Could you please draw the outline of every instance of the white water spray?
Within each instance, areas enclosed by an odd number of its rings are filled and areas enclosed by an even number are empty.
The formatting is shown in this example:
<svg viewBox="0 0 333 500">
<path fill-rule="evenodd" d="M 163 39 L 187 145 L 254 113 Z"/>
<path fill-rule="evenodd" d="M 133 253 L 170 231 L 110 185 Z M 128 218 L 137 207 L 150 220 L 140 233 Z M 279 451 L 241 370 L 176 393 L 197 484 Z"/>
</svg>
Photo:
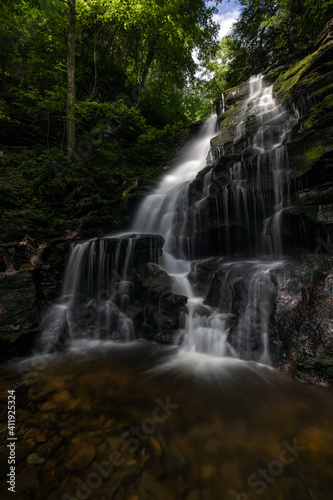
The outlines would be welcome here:
<svg viewBox="0 0 333 500">
<path fill-rule="evenodd" d="M 135 327 L 128 314 L 128 305 L 133 294 L 133 257 L 139 235 L 162 235 L 165 240 L 162 257 L 158 258 L 155 248 L 151 248 L 151 262 L 157 262 L 173 280 L 173 292 L 188 297 L 182 337 L 182 352 L 211 357 L 240 357 L 270 364 L 269 345 L 270 318 L 272 310 L 269 298 L 273 293 L 269 274 L 280 262 L 263 260 L 230 262 L 221 265 L 220 305 L 217 309 L 204 303 L 204 297 L 195 295 L 188 277 L 191 267 L 191 255 L 196 246 L 202 223 L 206 223 L 205 203 L 210 199 L 215 207 L 217 227 L 224 227 L 217 240 L 218 248 L 234 249 L 235 239 L 232 227 L 249 227 L 250 238 L 244 248 L 251 248 L 255 240 L 257 250 L 276 258 L 281 254 L 281 221 L 283 210 L 283 189 L 288 171 L 288 157 L 283 143 L 297 118 L 288 114 L 274 99 L 272 87 L 265 87 L 262 74 L 249 80 L 250 93 L 242 108 L 242 117 L 237 129 L 235 142 L 244 141 L 242 159 L 232 165 L 226 173 L 228 179 L 214 195 L 214 179 L 213 160 L 209 143 L 216 133 L 216 119 L 214 115 L 206 121 L 199 136 L 186 147 L 176 166 L 163 177 L 156 189 L 142 201 L 129 232 L 75 244 L 72 249 L 65 277 L 62 295 L 58 303 L 51 308 L 44 317 L 44 332 L 41 345 L 45 351 L 66 331 L 69 338 L 113 338 L 127 341 L 135 339 Z M 201 180 L 202 190 L 191 207 L 191 183 L 206 166 L 207 170 Z M 251 136 L 248 132 L 248 120 L 256 123 L 255 131 Z M 268 182 L 272 185 L 268 202 L 263 187 Z M 225 110 L 225 99 L 222 93 L 223 110 Z M 232 327 L 232 340 L 228 339 Z"/>
</svg>

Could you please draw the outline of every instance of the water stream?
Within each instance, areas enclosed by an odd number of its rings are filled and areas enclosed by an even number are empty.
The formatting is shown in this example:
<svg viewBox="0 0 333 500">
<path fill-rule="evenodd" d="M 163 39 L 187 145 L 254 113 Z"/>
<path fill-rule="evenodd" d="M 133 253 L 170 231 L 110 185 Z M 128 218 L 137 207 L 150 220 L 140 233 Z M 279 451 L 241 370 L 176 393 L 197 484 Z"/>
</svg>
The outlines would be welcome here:
<svg viewBox="0 0 333 500">
<path fill-rule="evenodd" d="M 165 239 L 162 256 L 158 256 L 152 239 L 149 261 L 159 264 L 173 280 L 173 292 L 187 297 L 187 312 L 182 321 L 183 327 L 179 337 L 183 350 L 221 357 L 228 356 L 270 363 L 269 338 L 271 308 L 270 299 L 273 293 L 269 272 L 281 264 L 282 249 L 280 233 L 281 215 L 283 211 L 283 187 L 288 178 L 288 156 L 283 142 L 298 118 L 297 113 L 289 113 L 273 98 L 273 88 L 264 84 L 262 74 L 249 80 L 249 95 L 242 105 L 234 145 L 242 148 L 241 158 L 227 168 L 225 181 L 217 191 L 214 169 L 214 158 L 211 152 L 210 141 L 216 134 L 216 117 L 212 116 L 205 122 L 197 138 L 187 146 L 178 162 L 161 180 L 159 184 L 142 202 L 128 232 L 108 236 L 104 238 L 73 244 L 60 300 L 44 316 L 41 350 L 47 351 L 62 338 L 90 338 L 94 339 L 117 338 L 127 342 L 136 338 L 135 326 L 127 310 L 133 293 L 133 257 L 141 235 L 160 235 Z M 204 296 L 196 294 L 188 278 L 198 247 L 211 249 L 202 256 L 223 255 L 222 247 L 230 254 L 237 251 L 237 240 L 244 240 L 247 248 L 252 248 L 254 259 L 233 259 L 221 265 L 219 271 L 223 274 L 218 308 L 211 306 Z M 209 226 L 207 206 L 210 202 L 214 207 L 218 234 L 214 249 L 201 233 L 202 227 Z M 193 194 L 193 180 L 205 168 L 202 190 Z M 234 304 L 241 293 L 244 306 L 235 313 Z M 243 292 L 239 287 L 242 280 Z"/>
<path fill-rule="evenodd" d="M 225 171 L 224 184 L 216 188 L 216 159 L 210 149 L 210 141 L 216 133 L 216 117 L 211 117 L 205 122 L 198 137 L 187 146 L 178 162 L 142 202 L 128 231 L 72 244 L 60 299 L 44 314 L 38 354 L 29 359 L 14 361 L 5 366 L 0 380 L 1 436 L 7 444 L 8 390 L 16 387 L 16 499 L 57 500 L 269 500 L 331 500 L 333 494 L 332 473 L 332 393 L 330 389 L 297 383 L 271 366 L 271 321 L 275 290 L 271 275 L 282 263 L 283 251 L 280 235 L 281 214 L 284 209 L 282 186 L 288 178 L 287 154 L 283 142 L 297 118 L 297 113 L 289 114 L 274 100 L 271 87 L 266 87 L 260 74 L 249 81 L 250 95 L 244 102 L 233 148 L 242 148 L 242 155 Z M 173 345 L 162 345 L 137 338 L 137 318 L 146 315 L 145 309 L 134 317 L 137 270 L 146 266 L 167 282 L 171 279 L 172 298 L 186 304 L 181 310 Z M 4 444 L 0 483 L 4 500 L 13 498 L 6 482 L 8 449 Z M 216 211 L 213 245 L 209 231 L 202 231 L 208 224 L 207 203 Z M 204 168 L 199 190 L 193 195 L 193 184 Z M 243 241 L 246 253 L 239 253 L 239 238 Z M 155 312 L 159 316 L 163 305 L 159 303 Z M 247 129 L 256 122 L 255 132 Z"/>
</svg>

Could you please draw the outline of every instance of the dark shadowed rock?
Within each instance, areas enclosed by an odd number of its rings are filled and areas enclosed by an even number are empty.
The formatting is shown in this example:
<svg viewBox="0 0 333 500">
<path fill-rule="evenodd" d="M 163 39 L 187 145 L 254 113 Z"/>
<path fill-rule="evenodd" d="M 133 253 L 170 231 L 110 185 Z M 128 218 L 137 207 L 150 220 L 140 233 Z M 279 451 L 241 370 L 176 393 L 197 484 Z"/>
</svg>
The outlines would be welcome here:
<svg viewBox="0 0 333 500">
<path fill-rule="evenodd" d="M 333 381 L 333 277 L 332 273 L 333 259 L 327 255 L 317 254 L 306 256 L 301 260 L 297 259 L 290 261 L 271 273 L 277 287 L 275 319 L 276 332 L 283 344 L 284 354 L 280 362 L 282 367 L 287 367 L 288 371 L 292 373 L 295 378 L 311 382 Z"/>
<path fill-rule="evenodd" d="M 168 274 L 156 264 L 149 263 L 136 266 L 136 275 L 134 279 L 135 303 L 144 313 L 139 317 L 144 318 L 144 322 L 139 326 L 140 333 L 144 338 L 162 343 L 171 343 L 174 333 L 179 327 L 179 316 L 187 301 L 187 297 L 172 293 L 172 280 Z M 138 310 L 135 315 L 138 317 Z"/>
<path fill-rule="evenodd" d="M 165 296 L 171 294 L 172 284 L 170 276 L 157 264 L 148 263 L 148 264 L 136 265 L 136 275 L 134 279 L 135 291 L 136 296 L 143 302 L 150 302 L 156 305 L 161 299 L 162 295 Z"/>
<path fill-rule="evenodd" d="M 5 276 L 0 279 L 0 337 L 1 355 L 2 359 L 7 359 L 12 356 L 22 355 L 26 354 L 31 350 L 39 330 L 37 309 L 36 302 L 36 292 L 35 287 L 31 273 L 27 272 L 20 272 L 11 276 Z"/>
</svg>

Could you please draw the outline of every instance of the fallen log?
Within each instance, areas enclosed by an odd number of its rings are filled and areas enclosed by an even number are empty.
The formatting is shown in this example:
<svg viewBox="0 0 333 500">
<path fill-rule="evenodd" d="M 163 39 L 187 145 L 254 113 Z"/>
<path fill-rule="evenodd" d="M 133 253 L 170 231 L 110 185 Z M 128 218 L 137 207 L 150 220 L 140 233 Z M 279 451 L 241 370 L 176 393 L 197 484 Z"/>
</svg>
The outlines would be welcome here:
<svg viewBox="0 0 333 500">
<path fill-rule="evenodd" d="M 48 247 L 49 247 L 65 241 L 76 239 L 80 232 L 82 225 L 81 223 L 78 228 L 74 230 L 67 230 L 65 235 L 50 239 L 51 240 L 46 240 L 40 244 L 39 244 L 28 235 L 25 236 L 18 246 L 24 246 L 28 250 L 28 254 L 29 270 L 33 271 L 39 268 L 47 268 L 50 266 L 46 266 L 42 259 L 43 254 Z"/>
</svg>

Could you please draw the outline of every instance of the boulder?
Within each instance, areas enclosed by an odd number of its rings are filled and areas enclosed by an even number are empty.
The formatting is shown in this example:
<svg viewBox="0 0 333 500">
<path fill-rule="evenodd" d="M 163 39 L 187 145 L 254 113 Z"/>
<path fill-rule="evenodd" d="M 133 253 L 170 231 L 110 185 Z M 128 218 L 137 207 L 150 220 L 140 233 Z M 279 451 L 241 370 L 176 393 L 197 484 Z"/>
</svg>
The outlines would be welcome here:
<svg viewBox="0 0 333 500">
<path fill-rule="evenodd" d="M 39 331 L 38 313 L 36 299 L 36 290 L 31 272 L 19 272 L 12 275 L 6 275 L 0 278 L 0 335 L 1 357 L 3 361 L 10 357 L 24 355 L 28 354 L 32 348 L 36 337 Z"/>
<path fill-rule="evenodd" d="M 156 264 L 150 263 L 136 266 L 136 273 L 134 280 L 135 307 L 131 308 L 130 312 L 135 311 L 135 316 L 139 334 L 144 338 L 162 343 L 168 343 L 172 342 L 175 331 L 178 330 L 180 322 L 180 313 L 182 312 L 187 301 L 187 297 L 172 292 L 172 279 L 167 273 Z M 138 324 L 138 308 L 140 312 L 141 324 Z"/>
<path fill-rule="evenodd" d="M 299 380 L 315 383 L 331 382 L 333 378 L 333 277 L 332 272 L 333 260 L 331 256 L 319 254 L 305 256 L 301 259 L 293 259 L 270 273 L 276 285 L 276 307 L 274 321 L 276 328 L 276 333 L 283 345 L 282 354 L 278 364 L 282 369 L 287 371 Z"/>
</svg>

